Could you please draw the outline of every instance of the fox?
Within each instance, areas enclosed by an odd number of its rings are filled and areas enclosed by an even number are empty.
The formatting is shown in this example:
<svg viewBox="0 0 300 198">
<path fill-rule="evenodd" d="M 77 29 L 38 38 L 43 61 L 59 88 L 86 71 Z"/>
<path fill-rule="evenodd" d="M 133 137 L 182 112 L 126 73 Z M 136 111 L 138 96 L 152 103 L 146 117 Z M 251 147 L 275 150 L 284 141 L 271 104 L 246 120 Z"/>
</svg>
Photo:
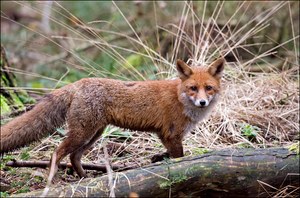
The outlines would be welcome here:
<svg viewBox="0 0 300 198">
<path fill-rule="evenodd" d="M 73 83 L 66 85 L 47 94 L 32 109 L 1 126 L 1 154 L 9 152 L 39 140 L 48 134 L 54 132 L 59 127 L 66 123 L 68 127 L 67 137 L 62 142 L 54 151 L 50 160 L 50 173 L 48 181 L 56 174 L 60 161 L 68 155 L 73 168 L 78 175 L 82 178 L 87 176 L 81 164 L 81 159 L 84 152 L 92 146 L 102 134 L 107 125 L 113 125 L 118 127 L 136 131 L 156 133 L 162 143 L 166 149 L 165 153 L 153 155 L 151 162 L 162 161 L 165 157 L 174 158 L 184 157 L 182 141 L 185 135 L 196 127 L 198 123 L 212 111 L 218 100 L 221 90 L 221 81 L 224 68 L 225 60 L 222 56 L 211 63 L 206 68 L 198 65 L 190 66 L 182 60 L 178 59 L 175 64 L 178 75 L 177 79 L 163 80 L 125 81 L 103 78 L 84 78 Z"/>
</svg>

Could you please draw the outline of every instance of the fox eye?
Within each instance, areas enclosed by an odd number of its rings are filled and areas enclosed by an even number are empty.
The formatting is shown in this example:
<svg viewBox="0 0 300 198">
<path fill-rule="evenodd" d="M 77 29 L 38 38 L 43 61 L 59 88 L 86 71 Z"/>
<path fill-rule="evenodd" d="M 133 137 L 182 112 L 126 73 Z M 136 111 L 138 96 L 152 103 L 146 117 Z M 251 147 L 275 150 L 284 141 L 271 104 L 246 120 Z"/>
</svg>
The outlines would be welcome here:
<svg viewBox="0 0 300 198">
<path fill-rule="evenodd" d="M 197 87 L 196 86 L 192 86 L 189 88 L 193 91 L 197 91 Z"/>
<path fill-rule="evenodd" d="M 204 87 L 206 88 L 205 89 L 208 91 L 212 90 L 213 88 L 213 87 L 208 85 Z"/>
</svg>

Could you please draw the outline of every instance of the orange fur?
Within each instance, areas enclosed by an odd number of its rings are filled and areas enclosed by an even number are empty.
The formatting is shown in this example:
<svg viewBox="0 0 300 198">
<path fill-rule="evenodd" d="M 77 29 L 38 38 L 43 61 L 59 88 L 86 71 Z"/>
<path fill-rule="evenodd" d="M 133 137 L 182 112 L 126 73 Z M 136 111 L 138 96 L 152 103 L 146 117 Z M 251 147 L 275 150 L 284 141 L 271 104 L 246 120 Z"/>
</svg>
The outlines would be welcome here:
<svg viewBox="0 0 300 198">
<path fill-rule="evenodd" d="M 167 154 L 154 156 L 153 161 L 162 160 L 161 156 L 179 157 L 183 157 L 183 151 L 182 142 L 184 135 L 189 131 L 208 113 L 209 113 L 216 102 L 220 87 L 220 80 L 224 66 L 224 59 L 219 59 L 214 62 L 206 69 L 199 67 L 190 67 L 180 60 L 177 61 L 177 68 L 180 78 L 175 80 L 146 81 L 126 82 L 117 80 L 98 78 L 89 78 L 83 79 L 54 91 L 46 97 L 30 111 L 18 117 L 1 127 L 1 154 L 23 146 L 33 141 L 37 141 L 48 133 L 52 132 L 66 121 L 69 128 L 68 137 L 59 145 L 54 154 L 52 160 L 52 173 L 48 180 L 51 180 L 56 171 L 57 166 L 62 159 L 69 154 L 72 165 L 77 173 L 82 177 L 87 176 L 82 168 L 80 160 L 85 150 L 89 148 L 101 135 L 106 126 L 110 124 L 124 128 L 141 131 L 155 132 L 161 140 L 167 150 Z"/>
</svg>

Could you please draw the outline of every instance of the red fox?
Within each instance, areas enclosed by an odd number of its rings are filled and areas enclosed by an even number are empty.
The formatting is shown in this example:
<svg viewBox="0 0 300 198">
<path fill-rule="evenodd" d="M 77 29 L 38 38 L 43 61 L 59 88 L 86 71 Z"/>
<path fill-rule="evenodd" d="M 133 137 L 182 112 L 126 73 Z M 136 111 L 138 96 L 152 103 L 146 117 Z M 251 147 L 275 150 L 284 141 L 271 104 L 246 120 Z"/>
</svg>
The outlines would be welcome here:
<svg viewBox="0 0 300 198">
<path fill-rule="evenodd" d="M 183 151 L 182 141 L 185 134 L 194 128 L 196 124 L 208 114 L 216 103 L 220 90 L 220 83 L 224 67 L 224 59 L 220 58 L 211 63 L 207 68 L 201 67 L 191 67 L 181 60 L 177 60 L 176 67 L 179 75 L 179 79 L 171 80 L 141 81 L 126 82 L 118 80 L 98 78 L 85 78 L 56 90 L 47 95 L 31 110 L 7 123 L 7 124 L 1 127 L 1 148 L 0 153 L 8 152 L 40 139 L 50 132 L 53 132 L 66 121 L 69 129 L 68 135 L 55 151 L 52 156 L 50 170 L 53 170 L 51 179 L 56 172 L 59 162 L 70 153 L 70 160 L 73 167 L 80 177 L 86 177 L 86 174 L 81 165 L 81 158 L 85 150 L 91 147 L 95 141 L 99 138 L 107 125 L 110 124 L 123 128 L 140 131 L 152 132 L 156 133 L 167 150 L 167 154 L 155 155 L 152 159 L 153 162 L 162 160 L 165 155 L 174 158 L 183 157 Z"/>
</svg>

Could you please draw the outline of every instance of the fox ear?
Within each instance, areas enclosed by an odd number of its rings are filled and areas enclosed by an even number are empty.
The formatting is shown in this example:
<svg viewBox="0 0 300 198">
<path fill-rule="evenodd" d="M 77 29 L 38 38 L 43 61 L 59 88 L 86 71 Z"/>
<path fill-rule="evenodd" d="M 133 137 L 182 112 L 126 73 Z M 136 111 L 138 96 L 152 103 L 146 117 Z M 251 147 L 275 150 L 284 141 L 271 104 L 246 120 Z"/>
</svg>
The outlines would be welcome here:
<svg viewBox="0 0 300 198">
<path fill-rule="evenodd" d="M 194 74 L 193 73 L 192 69 L 183 61 L 179 59 L 178 59 L 176 63 L 176 67 L 180 78 L 181 80 L 185 80 L 190 77 L 190 75 Z"/>
<path fill-rule="evenodd" d="M 213 76 L 217 78 L 221 78 L 222 76 L 222 75 L 224 68 L 225 59 L 223 58 L 218 58 L 218 59 L 211 63 L 208 69 L 208 72 Z"/>
</svg>

